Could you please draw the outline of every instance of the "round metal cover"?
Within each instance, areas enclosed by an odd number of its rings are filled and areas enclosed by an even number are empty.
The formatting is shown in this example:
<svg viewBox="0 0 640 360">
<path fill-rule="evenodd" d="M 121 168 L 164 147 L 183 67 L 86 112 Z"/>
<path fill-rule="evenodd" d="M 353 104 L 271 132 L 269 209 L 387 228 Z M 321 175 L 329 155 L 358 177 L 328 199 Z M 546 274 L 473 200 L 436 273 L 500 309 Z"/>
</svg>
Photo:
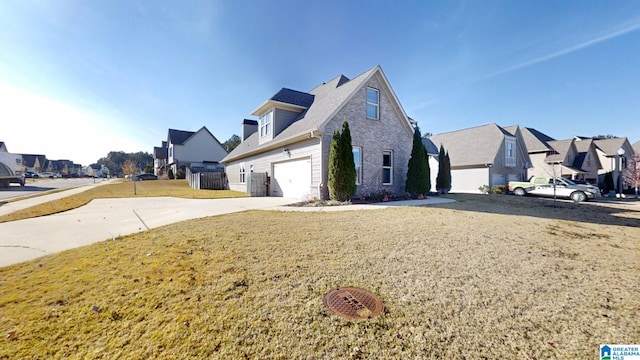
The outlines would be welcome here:
<svg viewBox="0 0 640 360">
<path fill-rule="evenodd" d="M 367 319 L 375 317 L 383 311 L 384 305 L 378 297 L 372 293 L 363 289 L 352 287 L 345 287 L 332 290 L 323 296 L 323 304 L 333 313 L 339 316 L 349 319 Z"/>
</svg>

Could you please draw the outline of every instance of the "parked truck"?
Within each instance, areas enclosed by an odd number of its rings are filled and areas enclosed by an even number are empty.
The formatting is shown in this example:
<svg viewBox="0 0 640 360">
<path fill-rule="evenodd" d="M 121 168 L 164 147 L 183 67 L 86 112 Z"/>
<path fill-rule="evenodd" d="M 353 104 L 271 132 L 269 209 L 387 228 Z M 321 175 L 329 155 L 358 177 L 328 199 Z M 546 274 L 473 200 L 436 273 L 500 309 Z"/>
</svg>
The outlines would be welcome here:
<svg viewBox="0 0 640 360">
<path fill-rule="evenodd" d="M 9 187 L 11 183 L 16 183 L 21 185 L 19 186 L 24 186 L 25 182 L 22 171 L 22 156 L 19 154 L 15 154 L 4 152 L 0 152 L 0 188 L 4 188 Z"/>
<path fill-rule="evenodd" d="M 601 197 L 601 193 L 598 187 L 586 184 L 577 184 L 570 180 L 564 178 L 534 177 L 531 177 L 527 182 L 510 181 L 508 184 L 508 190 L 518 196 L 531 195 L 549 197 L 566 198 L 578 202 L 584 201 Z"/>
</svg>

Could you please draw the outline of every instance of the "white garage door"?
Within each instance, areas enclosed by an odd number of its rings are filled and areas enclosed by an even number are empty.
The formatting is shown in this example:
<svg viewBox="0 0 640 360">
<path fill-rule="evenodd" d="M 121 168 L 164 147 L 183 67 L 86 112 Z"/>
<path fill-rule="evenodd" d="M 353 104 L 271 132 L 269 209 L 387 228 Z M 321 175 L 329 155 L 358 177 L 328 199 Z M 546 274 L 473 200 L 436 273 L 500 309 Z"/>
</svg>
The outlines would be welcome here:
<svg viewBox="0 0 640 360">
<path fill-rule="evenodd" d="M 302 199 L 308 197 L 310 194 L 311 178 L 311 159 L 304 159 L 302 160 L 298 160 L 274 164 L 273 176 L 274 178 L 274 195 L 290 198 Z"/>
<path fill-rule="evenodd" d="M 452 170 L 451 174 L 452 180 L 451 178 L 452 187 L 451 192 L 470 193 L 480 193 L 479 188 L 484 185 L 488 185 L 488 168 L 477 168 L 473 169 L 466 169 Z"/>
</svg>

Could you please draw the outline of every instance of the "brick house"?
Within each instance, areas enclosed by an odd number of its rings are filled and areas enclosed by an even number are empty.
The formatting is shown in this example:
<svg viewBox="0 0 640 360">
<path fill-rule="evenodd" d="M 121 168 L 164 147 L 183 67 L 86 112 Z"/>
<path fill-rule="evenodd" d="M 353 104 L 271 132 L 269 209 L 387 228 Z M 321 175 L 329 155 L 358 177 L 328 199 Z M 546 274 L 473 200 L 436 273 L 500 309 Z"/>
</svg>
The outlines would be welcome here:
<svg viewBox="0 0 640 360">
<path fill-rule="evenodd" d="M 247 191 L 252 173 L 266 173 L 269 177 L 269 195 L 303 199 L 328 199 L 327 179 L 330 145 L 334 131 L 341 128 L 345 120 L 349 122 L 357 174 L 357 194 L 371 194 L 385 191 L 397 194 L 404 193 L 407 169 L 412 147 L 413 127 L 380 66 L 376 66 L 351 79 L 341 75 L 306 92 L 302 92 L 284 88 L 262 104 L 251 114 L 259 120 L 244 120 L 242 126 L 242 143 L 221 161 L 225 164 L 230 190 Z"/>
</svg>

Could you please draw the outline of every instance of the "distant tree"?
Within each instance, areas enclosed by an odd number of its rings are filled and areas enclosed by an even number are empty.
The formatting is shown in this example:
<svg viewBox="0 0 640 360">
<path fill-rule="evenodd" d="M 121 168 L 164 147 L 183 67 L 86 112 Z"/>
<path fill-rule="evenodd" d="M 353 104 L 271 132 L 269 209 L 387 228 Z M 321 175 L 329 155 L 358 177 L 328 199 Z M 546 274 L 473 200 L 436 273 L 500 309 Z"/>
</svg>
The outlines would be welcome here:
<svg viewBox="0 0 640 360">
<path fill-rule="evenodd" d="M 343 201 L 349 200 L 356 191 L 356 171 L 353 156 L 353 150 L 351 142 L 351 137 L 348 122 L 345 120 L 343 124 L 342 134 L 337 128 L 334 132 L 331 142 L 329 160 L 328 185 L 330 198 L 334 200 Z"/>
<path fill-rule="evenodd" d="M 153 157 L 151 154 L 144 152 L 130 153 L 126 153 L 122 151 L 112 151 L 107 154 L 107 157 L 102 158 L 97 161 L 98 164 L 103 165 L 109 169 L 111 176 L 120 177 L 124 175 L 125 173 L 124 167 L 127 160 L 131 161 L 139 169 L 146 168 L 150 163 L 153 167 Z"/>
<path fill-rule="evenodd" d="M 426 150 L 423 144 L 419 128 L 417 126 L 414 132 L 413 141 L 413 145 L 410 159 L 408 165 L 407 177 L 405 185 L 405 191 L 413 195 L 428 194 L 431 187 L 429 169 Z"/>
<path fill-rule="evenodd" d="M 597 140 L 602 139 L 610 139 L 617 138 L 617 136 L 611 134 L 608 134 L 604 135 L 597 135 L 592 137 L 592 138 Z"/>
<path fill-rule="evenodd" d="M 136 163 L 129 159 L 126 159 L 123 166 L 123 171 L 124 175 L 130 175 L 134 174 L 139 173 L 139 169 Z"/>
<path fill-rule="evenodd" d="M 227 140 L 222 144 L 223 146 L 227 152 L 231 152 L 233 150 L 241 143 L 241 139 L 238 135 L 234 134 Z"/>
<path fill-rule="evenodd" d="M 154 173 L 154 167 L 152 163 L 150 163 L 144 168 L 144 172 L 147 173 Z"/>
<path fill-rule="evenodd" d="M 451 188 L 451 183 L 450 162 L 449 155 L 441 144 L 438 157 L 439 164 L 439 168 L 436 181 L 436 190 L 441 193 L 447 193 Z"/>
<path fill-rule="evenodd" d="M 624 184 L 628 185 L 635 188 L 635 192 L 636 198 L 638 195 L 638 189 L 640 186 L 640 154 L 635 154 L 631 162 L 628 163 L 627 168 L 623 172 L 623 178 Z"/>
</svg>

